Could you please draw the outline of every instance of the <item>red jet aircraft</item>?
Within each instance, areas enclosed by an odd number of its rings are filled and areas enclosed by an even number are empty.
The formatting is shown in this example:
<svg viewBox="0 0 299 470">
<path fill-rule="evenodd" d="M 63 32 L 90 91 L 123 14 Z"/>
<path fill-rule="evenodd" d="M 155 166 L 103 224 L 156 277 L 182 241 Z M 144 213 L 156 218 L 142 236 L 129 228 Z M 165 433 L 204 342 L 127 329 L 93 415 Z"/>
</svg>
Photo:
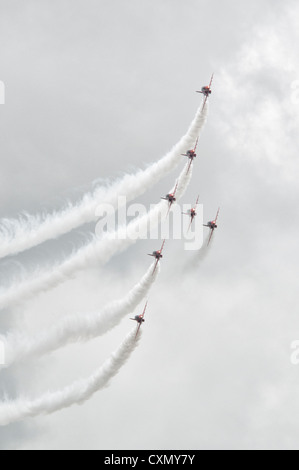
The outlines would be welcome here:
<svg viewBox="0 0 299 470">
<path fill-rule="evenodd" d="M 187 171 L 187 175 L 189 173 L 192 163 L 194 159 L 198 155 L 196 154 L 196 150 L 198 143 L 198 139 L 199 141 L 198 137 L 194 148 L 195 149 L 188 150 L 186 154 L 182 154 L 182 156 L 185 156 L 189 158 L 190 159 L 190 163 Z"/>
<path fill-rule="evenodd" d="M 191 219 L 188 231 L 188 233 L 190 229 L 194 219 L 197 215 L 196 211 L 198 203 L 199 203 L 199 196 L 198 196 L 195 207 L 190 210 L 189 209 L 187 213 L 184 213 L 182 214 L 187 215 L 192 218 Z"/>
<path fill-rule="evenodd" d="M 148 303 L 149 302 L 147 302 L 144 309 L 143 313 L 141 315 L 137 315 L 133 318 L 131 318 L 131 320 L 136 321 L 138 324 L 136 335 L 135 339 L 136 338 L 137 338 L 139 331 L 143 322 L 145 322 L 145 320 L 144 318 Z"/>
<path fill-rule="evenodd" d="M 212 92 L 211 87 L 213 79 L 214 74 L 213 74 L 210 81 L 210 84 L 207 86 L 202 87 L 201 91 L 197 91 L 197 93 L 200 93 L 204 95 L 205 97 L 202 109 L 204 109 L 205 106 L 208 98 L 209 96 Z"/>
<path fill-rule="evenodd" d="M 219 215 L 220 207 L 217 212 L 217 214 L 215 220 L 208 222 L 208 224 L 204 224 L 204 226 L 210 228 L 211 232 L 210 231 L 210 236 L 208 241 L 208 245 L 210 244 L 214 231 L 218 226 L 217 224 L 217 220 Z"/>
<path fill-rule="evenodd" d="M 155 251 L 151 254 L 148 255 L 156 258 L 155 268 L 154 266 L 154 268 L 152 276 L 155 273 L 159 262 L 162 257 L 163 259 L 163 257 L 162 253 L 164 248 L 165 243 L 165 239 L 160 250 L 156 251 Z"/>
<path fill-rule="evenodd" d="M 166 197 L 163 197 L 160 199 L 167 200 L 169 204 L 169 209 L 167 215 L 168 215 L 173 204 L 176 200 L 176 197 L 175 197 L 177 190 L 178 186 L 178 182 L 175 187 L 175 188 L 174 192 L 166 195 Z"/>
</svg>

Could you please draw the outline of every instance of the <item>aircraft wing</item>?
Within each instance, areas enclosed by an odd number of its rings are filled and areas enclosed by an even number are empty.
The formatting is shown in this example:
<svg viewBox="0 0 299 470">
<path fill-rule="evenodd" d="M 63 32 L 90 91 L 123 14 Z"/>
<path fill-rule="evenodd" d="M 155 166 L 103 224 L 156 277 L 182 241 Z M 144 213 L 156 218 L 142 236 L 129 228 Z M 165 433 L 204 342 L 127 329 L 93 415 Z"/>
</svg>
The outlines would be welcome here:
<svg viewBox="0 0 299 470">
<path fill-rule="evenodd" d="M 191 168 L 192 162 L 192 161 L 191 159 L 187 170 L 187 174 L 188 174 Z"/>
<path fill-rule="evenodd" d="M 208 97 L 209 96 L 205 96 L 204 102 L 203 103 L 202 110 L 205 108 Z"/>
<path fill-rule="evenodd" d="M 178 183 L 177 181 L 173 195 L 174 197 L 176 193 L 178 188 Z"/>
<path fill-rule="evenodd" d="M 146 303 L 142 316 L 141 314 L 142 318 L 144 318 L 148 303 L 147 301 Z"/>
<path fill-rule="evenodd" d="M 158 258 L 156 261 L 152 275 L 153 277 L 155 273 L 159 262 Z"/>
<path fill-rule="evenodd" d="M 167 218 L 169 214 L 173 203 L 169 201 L 169 206 L 168 211 L 166 217 Z"/>
<path fill-rule="evenodd" d="M 211 229 L 211 231 L 208 242 L 208 247 L 210 243 L 214 232 L 214 229 Z"/>
<path fill-rule="evenodd" d="M 136 340 L 139 333 L 141 327 L 141 323 L 140 323 L 137 328 L 137 331 L 136 334 L 135 338 Z"/>
<path fill-rule="evenodd" d="M 220 209 L 221 208 L 218 208 L 217 214 L 215 220 L 216 223 L 219 215 Z"/>
<path fill-rule="evenodd" d="M 194 218 L 192 218 L 189 225 L 188 232 L 187 232 L 188 234 L 190 230 L 193 222 Z"/>
</svg>

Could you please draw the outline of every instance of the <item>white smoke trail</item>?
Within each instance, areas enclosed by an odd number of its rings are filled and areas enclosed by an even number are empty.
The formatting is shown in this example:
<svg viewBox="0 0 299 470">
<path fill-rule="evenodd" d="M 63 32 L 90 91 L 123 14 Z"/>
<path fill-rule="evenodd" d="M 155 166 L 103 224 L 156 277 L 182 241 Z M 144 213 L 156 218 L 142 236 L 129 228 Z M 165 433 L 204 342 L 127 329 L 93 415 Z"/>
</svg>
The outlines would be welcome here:
<svg viewBox="0 0 299 470">
<path fill-rule="evenodd" d="M 203 242 L 203 245 L 200 250 L 193 252 L 191 257 L 187 260 L 185 262 L 182 268 L 183 273 L 184 272 L 188 272 L 188 271 L 197 269 L 201 263 L 205 260 L 209 253 L 212 248 L 213 244 L 214 237 L 212 237 L 211 241 L 208 245 L 208 243 L 210 235 L 209 233 L 205 238 Z"/>
<path fill-rule="evenodd" d="M 5 367 L 10 367 L 13 363 L 31 357 L 39 357 L 47 353 L 58 349 L 74 342 L 85 341 L 101 336 L 113 328 L 127 315 L 134 311 L 139 304 L 148 294 L 160 270 L 159 264 L 153 276 L 154 267 L 156 263 L 153 263 L 141 280 L 133 287 L 123 299 L 111 303 L 104 307 L 100 312 L 79 314 L 68 316 L 63 319 L 56 325 L 32 337 L 24 336 L 24 334 L 9 333 L 6 337 L 0 336 L 0 340 L 5 348 Z"/>
<path fill-rule="evenodd" d="M 102 265 L 109 261 L 116 254 L 124 251 L 131 246 L 139 239 L 146 238 L 149 228 L 154 229 L 166 215 L 168 210 L 168 203 L 165 201 L 161 201 L 145 215 L 135 218 L 127 226 L 121 227 L 115 232 L 107 233 L 100 239 L 95 238 L 92 242 L 79 250 L 62 263 L 47 271 L 36 272 L 35 276 L 18 284 L 14 284 L 9 288 L 0 294 L 0 310 L 10 305 L 32 297 L 38 293 L 49 290 L 74 276 L 77 271 L 93 264 Z M 188 162 L 180 175 L 178 181 L 178 186 L 176 195 L 177 201 L 182 197 L 186 190 L 192 177 L 192 166 L 188 173 L 187 170 L 189 164 Z"/>
<path fill-rule="evenodd" d="M 120 369 L 127 361 L 132 353 L 138 345 L 141 335 L 141 331 L 136 339 L 136 329 L 133 329 L 120 346 L 103 365 L 101 368 L 88 378 L 79 380 L 59 391 L 53 392 L 49 392 L 38 398 L 33 400 L 22 398 L 12 401 L 5 401 L 0 404 L 0 426 L 5 426 L 25 419 L 25 418 L 54 413 L 62 409 L 67 408 L 75 404 L 81 404 L 88 400 L 97 392 L 108 385 L 111 379 L 118 373 Z"/>
<path fill-rule="evenodd" d="M 168 154 L 157 162 L 150 165 L 147 169 L 138 171 L 134 174 L 128 174 L 117 180 L 109 187 L 99 187 L 92 193 L 86 194 L 80 202 L 74 205 L 70 204 L 63 210 L 49 214 L 32 216 L 26 213 L 18 219 L 1 219 L 0 224 L 0 258 L 18 253 L 38 245 L 50 239 L 56 238 L 86 223 L 96 221 L 96 209 L 99 204 L 111 204 L 116 210 L 119 196 L 125 196 L 128 202 L 144 193 L 176 167 L 182 159 L 181 154 L 194 145 L 206 121 L 207 113 L 207 107 L 200 107 L 187 132 Z"/>
</svg>

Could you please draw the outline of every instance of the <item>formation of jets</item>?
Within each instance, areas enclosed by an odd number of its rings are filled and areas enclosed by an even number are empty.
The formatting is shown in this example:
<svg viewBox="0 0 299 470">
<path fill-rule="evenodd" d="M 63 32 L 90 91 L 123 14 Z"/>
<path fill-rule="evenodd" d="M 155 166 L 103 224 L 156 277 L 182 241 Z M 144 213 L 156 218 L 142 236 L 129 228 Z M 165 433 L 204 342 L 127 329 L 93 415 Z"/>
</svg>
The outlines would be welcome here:
<svg viewBox="0 0 299 470">
<path fill-rule="evenodd" d="M 210 243 L 215 229 L 218 227 L 217 222 L 220 210 L 219 208 L 216 215 L 215 219 L 203 225 L 210 229 L 210 234 L 208 240 L 208 246 Z M 213 74 L 212 76 L 209 85 L 202 87 L 200 91 L 196 92 L 204 95 L 204 100 L 202 109 L 204 109 L 208 98 L 212 92 L 211 88 L 213 80 Z M 186 153 L 181 155 L 187 157 L 188 157 L 190 161 L 187 172 L 188 174 L 192 164 L 197 155 L 196 151 L 198 143 L 198 137 L 197 139 L 194 148 L 186 151 Z M 176 201 L 176 193 L 178 188 L 178 184 L 177 182 L 174 191 L 161 198 L 162 199 L 168 201 L 168 215 L 172 206 Z M 156 261 L 152 275 L 154 275 L 156 271 L 158 264 L 163 257 L 162 253 L 165 245 L 165 241 L 164 239 L 161 249 L 148 255 L 154 257 Z M 137 326 L 136 339 L 138 335 L 141 326 L 145 321 L 144 317 L 145 315 L 148 303 L 146 303 L 143 313 L 141 315 L 137 315 L 130 320 L 136 321 L 138 325 Z M 196 212 L 199 201 L 199 195 L 198 197 L 195 206 L 188 211 L 189 212 L 183 214 L 190 217 L 190 223 L 188 231 L 189 231 L 196 216 L 197 216 L 197 212 Z"/>
</svg>

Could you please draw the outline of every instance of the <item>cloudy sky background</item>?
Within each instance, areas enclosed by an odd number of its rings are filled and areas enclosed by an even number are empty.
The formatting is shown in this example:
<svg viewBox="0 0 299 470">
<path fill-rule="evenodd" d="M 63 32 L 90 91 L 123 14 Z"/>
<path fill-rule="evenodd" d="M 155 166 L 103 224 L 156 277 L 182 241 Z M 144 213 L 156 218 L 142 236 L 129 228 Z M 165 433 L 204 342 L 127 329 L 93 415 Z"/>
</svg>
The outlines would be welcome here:
<svg viewBox="0 0 299 470">
<path fill-rule="evenodd" d="M 160 276 L 151 293 L 147 320 L 141 345 L 110 386 L 82 406 L 0 429 L 0 447 L 4 449 L 134 449 L 298 448 L 298 412 L 299 368 L 290 363 L 291 342 L 299 338 L 297 305 L 298 225 L 298 145 L 299 63 L 298 55 L 299 7 L 296 1 L 255 0 L 251 2 L 190 0 L 130 1 L 77 0 L 43 1 L 0 0 L 1 78 L 6 84 L 6 105 L 0 107 L 1 131 L 0 217 L 15 217 L 23 210 L 33 213 L 60 208 L 68 198 L 76 202 L 98 177 L 109 180 L 161 158 L 186 131 L 196 111 L 200 97 L 193 92 L 208 82 L 213 71 L 215 76 L 208 121 L 200 141 L 193 180 L 183 202 L 192 203 L 200 192 L 206 220 L 212 218 L 220 204 L 219 228 L 210 251 L 203 260 L 193 261 L 198 254 L 185 253 L 181 242 L 168 242 Z M 145 255 L 157 245 L 144 240 L 100 269 L 86 270 L 67 283 L 19 307 L 1 312 L 1 330 L 14 329 L 37 332 L 72 312 L 97 310 L 110 300 L 124 296 L 146 270 L 149 262 Z M 118 328 L 104 337 L 83 345 L 74 345 L 38 361 L 21 364 L 1 374 L 1 393 L 13 397 L 26 395 L 34 397 L 50 389 L 58 389 L 93 372 L 118 345 L 132 325 L 124 320 Z M 0 264 L 0 283 L 7 285 L 21 269 L 52 264 L 86 242 L 86 235 L 95 228 L 93 224 Z M 136 202 L 155 203 L 171 187 L 178 171 L 162 181 Z"/>
</svg>

